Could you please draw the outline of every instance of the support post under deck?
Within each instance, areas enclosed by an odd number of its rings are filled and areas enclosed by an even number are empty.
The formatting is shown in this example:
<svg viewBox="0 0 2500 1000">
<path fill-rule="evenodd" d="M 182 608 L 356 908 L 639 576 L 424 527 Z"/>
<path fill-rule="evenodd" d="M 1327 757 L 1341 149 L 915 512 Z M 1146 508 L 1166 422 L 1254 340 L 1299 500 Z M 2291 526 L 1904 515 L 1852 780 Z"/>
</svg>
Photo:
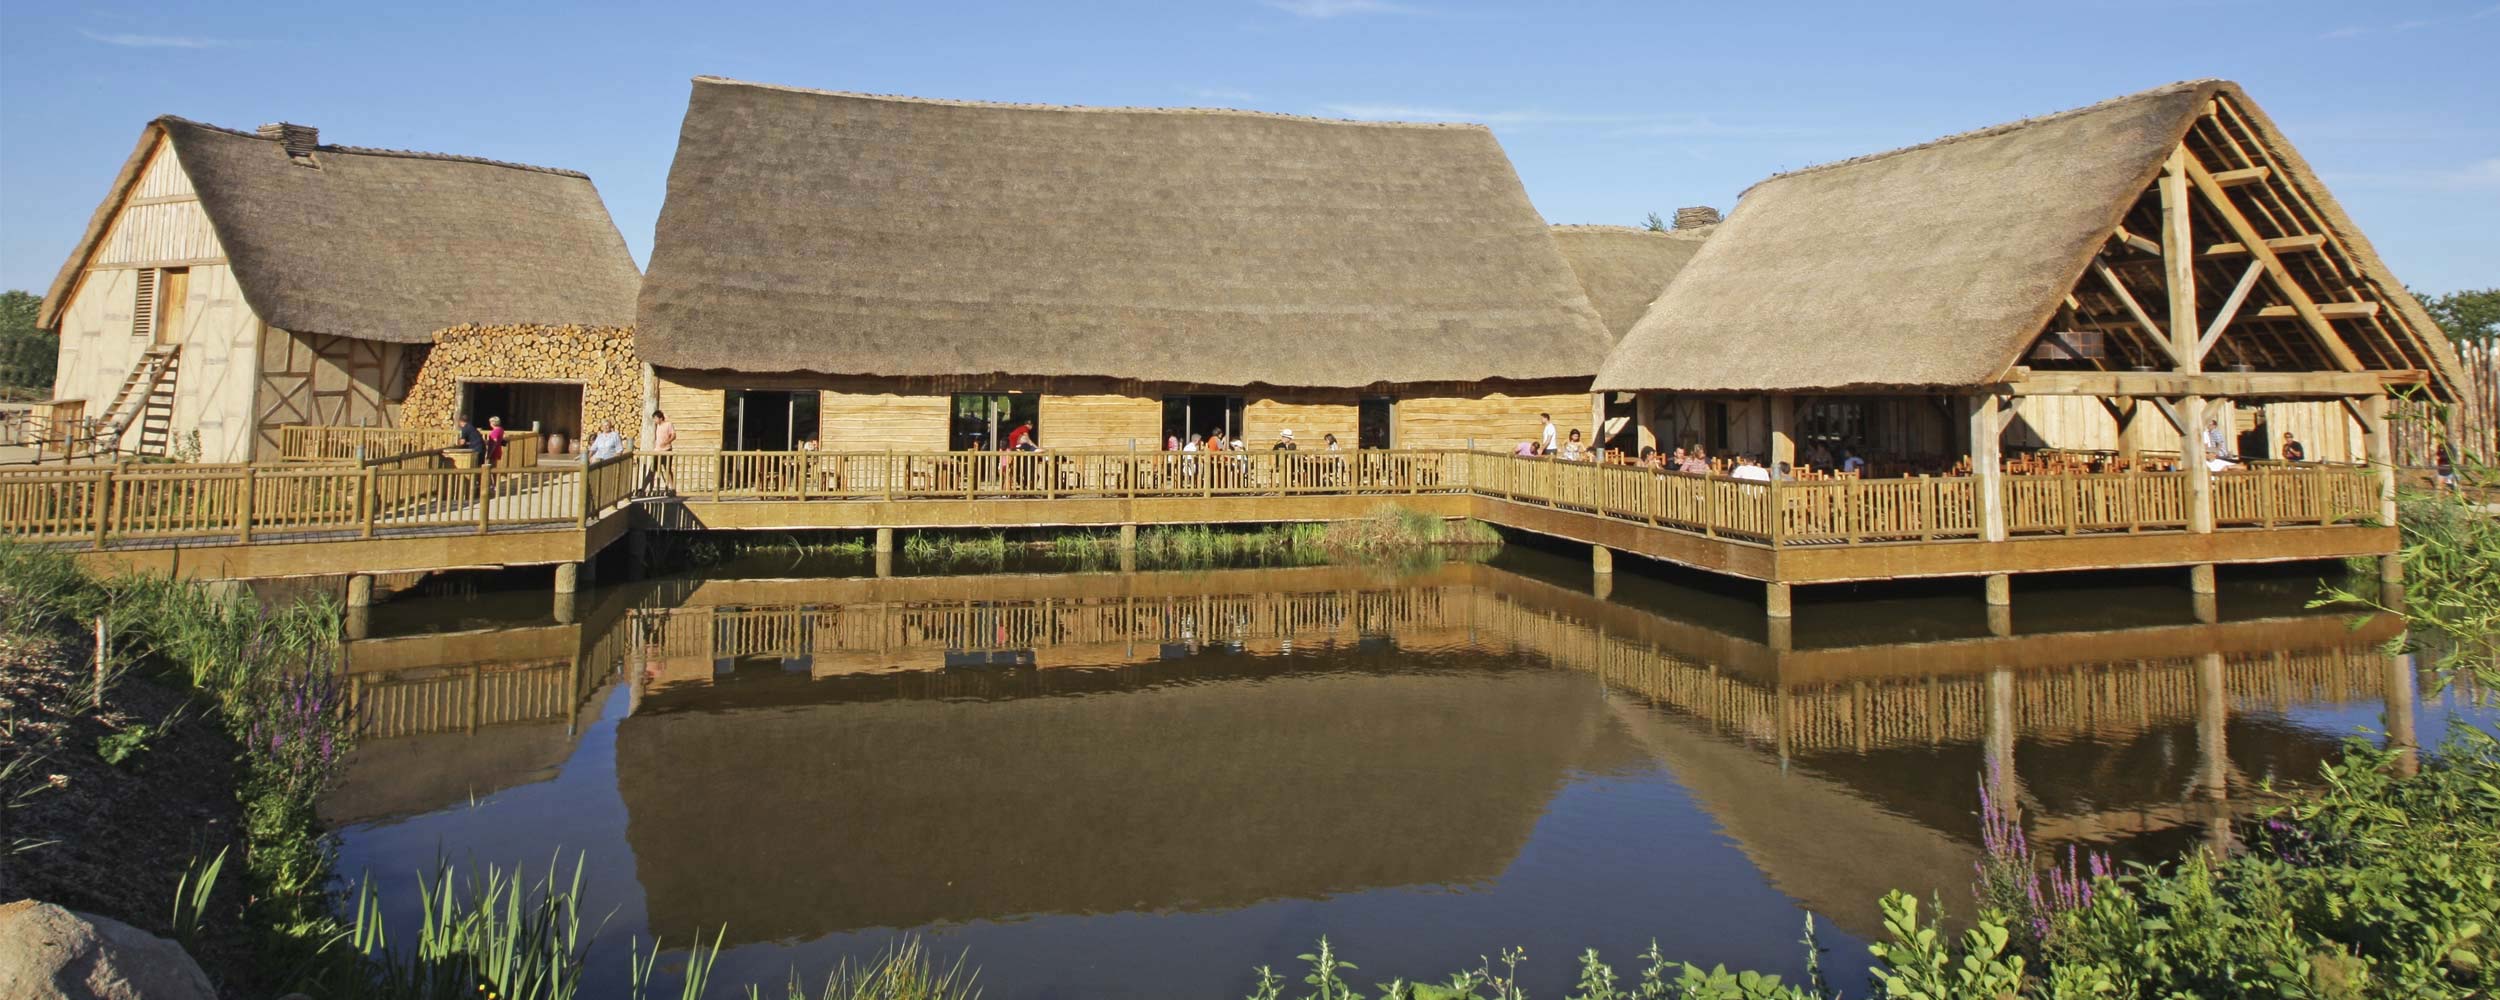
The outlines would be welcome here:
<svg viewBox="0 0 2500 1000">
<path fill-rule="evenodd" d="M 1792 618 L 1792 586 L 1786 583 L 1776 582 L 1765 583 L 1766 611 L 1768 616 L 1776 618 Z"/>
</svg>

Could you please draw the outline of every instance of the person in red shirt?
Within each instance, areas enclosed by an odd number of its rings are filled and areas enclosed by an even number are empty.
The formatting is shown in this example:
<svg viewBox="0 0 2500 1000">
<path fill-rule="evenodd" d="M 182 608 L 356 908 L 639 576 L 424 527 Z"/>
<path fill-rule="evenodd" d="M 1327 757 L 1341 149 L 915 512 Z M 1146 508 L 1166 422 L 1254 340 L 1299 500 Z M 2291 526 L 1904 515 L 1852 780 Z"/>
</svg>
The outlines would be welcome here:
<svg viewBox="0 0 2500 1000">
<path fill-rule="evenodd" d="M 1006 435 L 1006 451 L 1018 451 L 1027 450 L 1027 445 L 1031 443 L 1034 435 L 1031 420 L 1021 422 Z"/>
</svg>

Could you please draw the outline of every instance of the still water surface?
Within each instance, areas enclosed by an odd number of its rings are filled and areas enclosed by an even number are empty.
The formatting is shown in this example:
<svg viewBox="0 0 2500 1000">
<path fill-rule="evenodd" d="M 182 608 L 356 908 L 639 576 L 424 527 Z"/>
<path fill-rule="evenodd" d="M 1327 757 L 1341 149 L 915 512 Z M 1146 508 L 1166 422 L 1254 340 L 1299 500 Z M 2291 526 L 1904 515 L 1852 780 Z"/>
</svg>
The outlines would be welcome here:
<svg viewBox="0 0 2500 1000">
<path fill-rule="evenodd" d="M 349 655 L 374 725 L 325 811 L 343 830 L 342 871 L 373 874 L 408 920 L 415 876 L 441 859 L 510 865 L 581 856 L 608 935 L 685 940 L 727 926 L 716 982 L 781 981 L 916 935 L 939 954 L 967 953 L 990 997 L 1240 996 L 1257 964 L 1286 964 L 1324 933 L 1372 979 L 1440 977 L 1509 946 L 1526 947 L 1531 993 L 1562 990 L 1580 949 L 1596 946 L 1623 964 L 1655 937 L 1674 956 L 1799 975 L 1806 913 L 1853 989 L 1881 891 L 1895 886 L 1967 901 L 1979 783 L 1995 759 L 2036 837 L 2150 858 L 2225 836 L 2212 817 L 2248 811 L 2261 781 L 2302 781 L 2358 730 L 2435 742 L 2451 715 L 2490 725 L 2492 711 L 2436 694 L 2377 646 L 2393 626 L 2302 610 L 2316 577 L 2226 578 L 2218 623 L 2202 624 L 2183 589 L 2149 584 L 2041 585 L 1993 625 L 1974 593 L 1806 604 L 1792 626 L 1765 621 L 1756 603 L 1632 574 L 1598 598 L 1581 563 L 1513 548 L 1486 565 L 776 579 L 721 574 L 632 584 L 583 595 L 559 623 L 544 592 L 489 589 L 410 595 L 385 606 Z M 593 972 L 592 996 L 622 988 L 622 954 Z"/>
</svg>

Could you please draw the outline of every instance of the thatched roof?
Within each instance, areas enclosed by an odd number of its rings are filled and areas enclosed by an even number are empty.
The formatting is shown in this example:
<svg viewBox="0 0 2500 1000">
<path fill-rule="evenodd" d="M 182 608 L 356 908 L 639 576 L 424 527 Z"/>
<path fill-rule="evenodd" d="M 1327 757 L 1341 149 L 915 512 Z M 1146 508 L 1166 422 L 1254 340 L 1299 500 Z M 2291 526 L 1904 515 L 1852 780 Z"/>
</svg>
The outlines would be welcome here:
<svg viewBox="0 0 2500 1000">
<path fill-rule="evenodd" d="M 223 246 L 245 299 L 262 321 L 281 329 L 404 343 L 423 343 L 437 330 L 466 323 L 630 324 L 640 274 L 591 180 L 577 172 L 437 154 L 319 144 L 306 159 L 291 156 L 280 140 L 167 116 L 151 122 L 46 299 L 42 322 L 53 325 L 70 288 L 162 136 L 170 141 Z"/>
<path fill-rule="evenodd" d="M 1945 138 L 1930 143 L 1775 176 L 1746 191 L 1733 213 L 1611 355 L 1594 384 L 1599 390 L 1746 391 L 1955 388 L 1994 382 L 2008 375 L 2205 109 L 2209 101 L 2225 97 L 2251 121 L 2255 141 L 2287 169 L 2271 181 L 2317 205 L 2321 224 L 2350 257 L 2359 280 L 2402 321 L 2391 335 L 2348 330 L 2367 366 L 2427 369 L 2445 379 L 2454 357 L 2420 307 L 2385 267 L 2288 144 L 2235 84 L 2205 80 L 2170 85 L 2075 110 Z M 2284 364 L 2301 368 L 2317 363 L 2302 334 Z"/>
<path fill-rule="evenodd" d="M 1600 314 L 1610 334 L 1620 340 L 1689 261 L 1715 226 L 1661 232 L 1629 227 L 1602 225 L 1565 225 L 1552 227 L 1553 238 L 1580 282 L 1587 297 Z"/>
<path fill-rule="evenodd" d="M 1346 122 L 1227 110 L 1045 107 L 927 100 L 814 91 L 702 77 L 695 80 L 639 310 L 640 349 L 659 367 L 907 376 L 990 373 L 1295 386 L 1576 377 L 1594 372 L 1610 341 L 1492 134 L 1480 126 Z"/>
</svg>

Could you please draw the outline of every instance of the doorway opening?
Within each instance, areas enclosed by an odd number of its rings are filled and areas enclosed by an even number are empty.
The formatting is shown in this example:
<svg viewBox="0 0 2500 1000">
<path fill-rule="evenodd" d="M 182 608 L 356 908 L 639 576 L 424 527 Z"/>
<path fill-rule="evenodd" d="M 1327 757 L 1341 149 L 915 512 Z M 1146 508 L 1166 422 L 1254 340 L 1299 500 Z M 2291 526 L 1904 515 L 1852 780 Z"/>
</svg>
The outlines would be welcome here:
<svg viewBox="0 0 2500 1000">
<path fill-rule="evenodd" d="M 1165 396 L 1163 403 L 1163 433 L 1166 438 L 1176 438 L 1186 445 L 1194 435 L 1220 436 L 1227 441 L 1242 436 L 1244 398 L 1236 395 L 1202 395 Z"/>
<path fill-rule="evenodd" d="M 469 415 L 477 427 L 484 428 L 490 418 L 500 417 L 507 431 L 535 430 L 545 439 L 560 434 L 568 443 L 581 441 L 580 425 L 585 389 L 581 383 L 469 381 L 462 384 L 462 413 Z"/>
<path fill-rule="evenodd" d="M 818 393 L 814 391 L 750 390 L 731 389 L 724 392 L 722 449 L 730 451 L 796 451 L 819 436 Z"/>
<path fill-rule="evenodd" d="M 953 395 L 949 449 L 958 451 L 997 450 L 998 443 L 1004 442 L 1018 425 L 1029 422 L 1034 424 L 1033 435 L 1038 440 L 1041 434 L 1038 419 L 1039 397 L 1024 393 L 962 393 Z"/>
<path fill-rule="evenodd" d="M 1363 397 L 1358 404 L 1358 436 L 1357 447 L 1361 449 L 1388 449 L 1393 447 L 1394 399 L 1387 397 Z"/>
<path fill-rule="evenodd" d="M 1637 394 L 1630 392 L 1611 392 L 1602 394 L 1602 416 L 1597 432 L 1597 446 L 1600 451 L 1636 456 L 1639 450 L 1639 428 L 1635 425 L 1638 410 Z"/>
</svg>

